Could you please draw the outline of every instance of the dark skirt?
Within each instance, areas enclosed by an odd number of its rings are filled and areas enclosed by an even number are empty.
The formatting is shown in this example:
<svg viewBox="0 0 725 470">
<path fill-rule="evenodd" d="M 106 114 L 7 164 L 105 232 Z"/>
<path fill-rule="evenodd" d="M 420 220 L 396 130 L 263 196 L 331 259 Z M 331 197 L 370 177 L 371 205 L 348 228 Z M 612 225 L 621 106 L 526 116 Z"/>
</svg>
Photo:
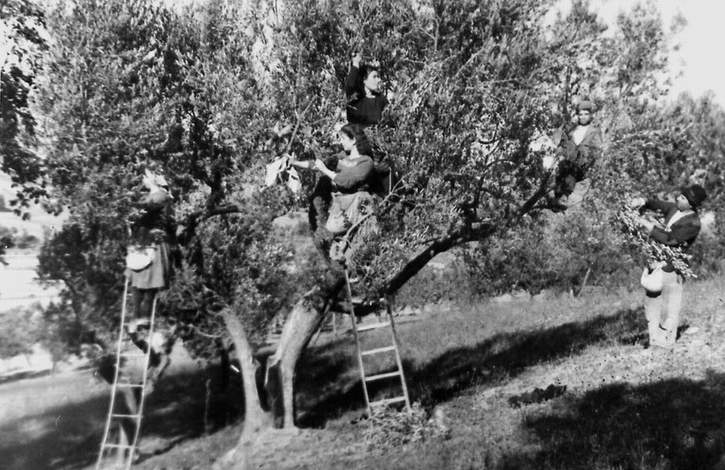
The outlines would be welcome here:
<svg viewBox="0 0 725 470">
<path fill-rule="evenodd" d="M 149 266 L 141 270 L 133 270 L 127 267 L 124 275 L 129 279 L 131 287 L 141 289 L 164 289 L 168 287 L 170 274 L 170 264 L 169 247 L 168 243 L 160 243 L 155 245 L 154 250 L 154 258 Z"/>
</svg>

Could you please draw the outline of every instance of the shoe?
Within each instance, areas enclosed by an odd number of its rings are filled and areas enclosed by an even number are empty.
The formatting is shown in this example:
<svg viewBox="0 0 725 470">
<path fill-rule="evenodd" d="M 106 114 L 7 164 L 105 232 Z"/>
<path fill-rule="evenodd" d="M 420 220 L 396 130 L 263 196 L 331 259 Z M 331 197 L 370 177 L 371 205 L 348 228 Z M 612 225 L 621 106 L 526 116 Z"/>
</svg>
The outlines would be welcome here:
<svg viewBox="0 0 725 470">
<path fill-rule="evenodd" d="M 142 329 L 149 329 L 150 325 L 150 319 L 145 317 L 140 317 L 142 318 L 137 318 L 132 320 L 128 325 L 128 329 L 129 333 L 132 332 L 136 332 Z"/>
<path fill-rule="evenodd" d="M 663 341 L 659 340 L 650 340 L 650 344 L 649 342 L 650 347 L 656 347 L 664 349 L 670 350 L 674 348 L 674 344 L 667 343 Z"/>
</svg>

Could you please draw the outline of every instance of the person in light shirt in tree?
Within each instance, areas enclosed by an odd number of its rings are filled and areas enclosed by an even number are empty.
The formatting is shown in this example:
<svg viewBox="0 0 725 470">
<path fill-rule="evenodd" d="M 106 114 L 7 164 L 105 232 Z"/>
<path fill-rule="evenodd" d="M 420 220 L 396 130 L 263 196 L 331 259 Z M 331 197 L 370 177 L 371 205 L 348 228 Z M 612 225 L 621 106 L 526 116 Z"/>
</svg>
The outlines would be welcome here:
<svg viewBox="0 0 725 470">
<path fill-rule="evenodd" d="M 593 116 L 594 110 L 592 102 L 588 100 L 581 100 L 577 105 L 577 124 L 567 132 L 563 133 L 559 146 L 559 151 L 561 158 L 555 179 L 554 198 L 559 209 L 564 210 L 581 202 L 584 196 L 588 192 L 590 184 L 588 173 L 602 154 L 603 139 L 601 131 L 593 122 Z"/>
</svg>

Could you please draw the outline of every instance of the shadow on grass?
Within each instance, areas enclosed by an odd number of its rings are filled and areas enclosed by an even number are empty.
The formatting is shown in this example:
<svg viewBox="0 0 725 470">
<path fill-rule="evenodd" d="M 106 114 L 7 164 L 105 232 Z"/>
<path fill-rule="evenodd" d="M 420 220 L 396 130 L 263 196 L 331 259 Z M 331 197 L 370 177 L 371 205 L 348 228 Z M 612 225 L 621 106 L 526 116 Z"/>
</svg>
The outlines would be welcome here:
<svg viewBox="0 0 725 470">
<path fill-rule="evenodd" d="M 0 427 L 0 454 L 2 458 L 2 468 L 10 470 L 33 470 L 37 469 L 60 470 L 84 468 L 95 463 L 99 451 L 109 404 L 110 385 L 108 391 L 85 400 L 47 409 Z M 183 440 L 214 432 L 239 419 L 241 412 L 241 388 L 238 378 L 222 391 L 217 390 L 217 368 L 186 371 L 162 378 L 153 394 L 146 398 L 140 443 L 142 453 L 157 453 L 166 451 Z M 212 380 L 209 384 L 211 392 L 207 405 L 207 379 Z M 85 381 L 78 386 L 79 395 L 84 394 Z"/>
<path fill-rule="evenodd" d="M 574 399 L 543 416 L 539 415 L 526 418 L 524 427 L 537 439 L 539 451 L 530 455 L 509 456 L 505 468 L 535 469 L 609 468 L 632 469 L 685 469 L 700 470 L 725 468 L 725 374 L 710 371 L 704 381 L 673 379 L 640 386 L 613 384 L 589 392 L 580 398 Z"/>
<path fill-rule="evenodd" d="M 644 344 L 646 327 L 642 308 L 634 310 L 624 309 L 612 315 L 600 316 L 584 322 L 570 323 L 538 331 L 527 331 L 499 334 L 471 347 L 457 347 L 453 344 L 447 352 L 417 368 L 409 362 L 404 360 L 404 367 L 412 401 L 420 401 L 425 407 L 432 407 L 474 386 L 493 384 L 520 374 L 526 368 L 579 353 L 586 348 L 599 343 Z M 341 393 L 325 396 L 307 409 L 299 424 L 303 426 L 317 427 L 323 426 L 326 420 L 338 417 L 344 412 L 365 407 L 360 379 L 346 386 L 338 384 Z M 354 348 L 350 354 L 342 353 L 337 342 L 330 345 L 327 354 L 312 353 L 307 368 L 298 373 L 299 383 L 317 386 L 322 382 L 339 378 L 346 369 L 357 368 L 354 356 Z M 396 390 L 397 384 L 373 384 L 377 387 L 369 388 L 371 400 L 401 394 Z M 419 334 L 429 334 L 423 327 Z M 346 339 L 350 343 L 354 346 L 353 339 Z"/>
<path fill-rule="evenodd" d="M 642 308 L 633 310 L 625 309 L 611 315 L 601 316 L 582 322 L 573 322 L 542 330 L 498 334 L 472 347 L 454 348 L 409 374 L 412 397 L 428 407 L 447 400 L 473 386 L 491 384 L 516 376 L 529 367 L 578 354 L 590 346 L 603 343 L 624 344 L 646 344 L 646 325 Z"/>
</svg>

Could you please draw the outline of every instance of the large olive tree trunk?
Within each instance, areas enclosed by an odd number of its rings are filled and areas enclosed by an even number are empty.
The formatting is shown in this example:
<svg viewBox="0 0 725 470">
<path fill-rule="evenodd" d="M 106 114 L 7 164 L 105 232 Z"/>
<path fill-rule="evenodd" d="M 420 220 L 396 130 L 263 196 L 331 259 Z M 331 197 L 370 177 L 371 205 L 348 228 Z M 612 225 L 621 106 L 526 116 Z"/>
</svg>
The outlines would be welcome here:
<svg viewBox="0 0 725 470">
<path fill-rule="evenodd" d="M 224 312 L 223 316 L 227 330 L 234 343 L 242 374 L 245 411 L 245 421 L 238 444 L 215 463 L 214 470 L 246 470 L 250 464 L 249 460 L 256 441 L 262 431 L 275 427 L 294 427 L 294 404 L 293 381 L 295 367 L 304 349 L 323 320 L 327 305 L 335 298 L 344 285 L 344 272 L 337 266 L 329 270 L 319 285 L 310 290 L 296 304 L 286 322 L 275 353 L 268 359 L 267 378 L 265 386 L 271 401 L 271 413 L 265 412 L 260 399 L 256 381 L 256 372 L 260 364 L 255 360 L 244 328 L 237 316 L 230 312 Z"/>
<path fill-rule="evenodd" d="M 295 426 L 294 405 L 294 390 L 293 383 L 295 368 L 305 348 L 323 321 L 327 307 L 337 296 L 344 285 L 344 274 L 339 266 L 334 266 L 326 272 L 321 283 L 316 286 L 308 292 L 297 302 L 284 326 L 282 334 L 275 352 L 267 361 L 267 378 L 265 387 L 271 400 L 271 404 L 275 417 L 275 426 L 285 428 Z"/>
<path fill-rule="evenodd" d="M 333 262 L 321 281 L 298 301 L 285 323 L 279 342 L 274 354 L 268 358 L 265 388 L 270 401 L 271 415 L 262 408 L 255 377 L 259 365 L 254 360 L 243 326 L 237 317 L 230 312 L 223 313 L 227 328 L 235 344 L 243 375 L 246 413 L 245 422 L 238 445 L 218 461 L 213 468 L 220 470 L 242 470 L 248 468 L 250 455 L 257 437 L 262 430 L 273 428 L 291 428 L 295 426 L 294 391 L 294 375 L 297 364 L 304 350 L 324 319 L 328 306 L 335 301 L 344 286 L 344 272 L 341 266 Z M 384 294 L 392 295 L 413 277 L 437 254 L 474 239 L 490 236 L 497 228 L 486 223 L 455 231 L 431 244 L 415 256 L 389 279 Z"/>
<path fill-rule="evenodd" d="M 244 400 L 245 417 L 241 434 L 237 445 L 216 462 L 213 468 L 218 470 L 227 469 L 245 470 L 249 465 L 249 458 L 257 436 L 263 430 L 270 427 L 272 420 L 268 413 L 263 410 L 257 387 L 255 376 L 259 364 L 254 358 L 244 327 L 238 317 L 233 312 L 223 311 L 222 315 L 228 333 L 234 344 L 241 371 Z"/>
</svg>

